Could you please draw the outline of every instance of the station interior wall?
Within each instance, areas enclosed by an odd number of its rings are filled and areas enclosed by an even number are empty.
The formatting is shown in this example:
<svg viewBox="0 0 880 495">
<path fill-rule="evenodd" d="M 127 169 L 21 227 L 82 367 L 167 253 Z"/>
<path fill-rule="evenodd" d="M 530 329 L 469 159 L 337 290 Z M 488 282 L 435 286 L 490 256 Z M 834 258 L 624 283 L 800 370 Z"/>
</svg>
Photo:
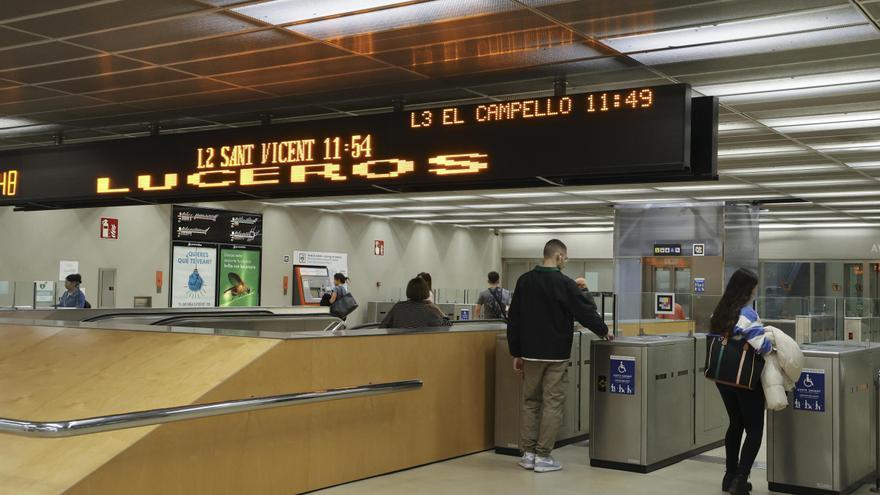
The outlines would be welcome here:
<svg viewBox="0 0 880 495">
<path fill-rule="evenodd" d="M 466 229 L 443 225 L 384 219 L 343 213 L 331 213 L 313 209 L 238 202 L 202 204 L 198 206 L 264 213 L 264 227 L 262 278 L 262 306 L 291 306 L 291 292 L 284 296 L 282 283 L 283 275 L 292 275 L 292 264 L 282 260 L 296 250 L 348 253 L 350 288 L 364 308 L 355 312 L 349 320 L 356 325 L 365 317 L 366 302 L 399 297 L 409 278 L 422 271 L 431 272 L 435 288 L 484 288 L 487 271 L 501 270 L 501 237 L 486 229 Z M 57 280 L 60 260 L 78 261 L 89 301 L 96 300 L 98 268 L 117 268 L 116 307 L 131 307 L 134 296 L 153 296 L 153 307 L 167 307 L 170 261 L 171 205 L 151 205 L 33 212 L 15 212 L 10 208 L 0 208 L 0 221 L 5 233 L 0 238 L 0 280 L 16 281 Z M 100 217 L 119 218 L 119 240 L 99 239 Z M 374 240 L 385 240 L 385 256 L 373 255 Z M 155 271 L 164 272 L 162 291 L 156 294 Z"/>
</svg>

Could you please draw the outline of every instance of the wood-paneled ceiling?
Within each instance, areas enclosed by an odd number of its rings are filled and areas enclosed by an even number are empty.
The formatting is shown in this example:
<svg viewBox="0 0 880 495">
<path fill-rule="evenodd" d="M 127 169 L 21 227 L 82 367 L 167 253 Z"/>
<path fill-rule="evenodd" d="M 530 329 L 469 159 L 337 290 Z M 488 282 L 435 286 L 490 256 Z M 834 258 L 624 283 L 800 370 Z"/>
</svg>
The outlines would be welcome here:
<svg viewBox="0 0 880 495">
<path fill-rule="evenodd" d="M 565 78 L 570 92 L 672 82 L 688 82 L 700 93 L 720 96 L 723 104 L 719 158 L 721 181 L 706 189 L 668 189 L 668 185 L 647 186 L 639 192 L 596 195 L 603 202 L 674 199 L 797 199 L 809 202 L 775 207 L 780 211 L 797 210 L 788 224 L 800 217 L 870 225 L 880 218 L 880 0 L 258 0 L 5 0 L 0 3 L 0 149 L 53 145 L 60 134 L 66 143 L 146 135 L 153 122 L 169 133 L 256 124 L 268 113 L 275 122 L 388 111 L 393 98 L 404 98 L 408 106 L 499 100 L 551 94 L 554 79 Z M 589 206 L 568 205 L 562 212 L 590 213 Z M 522 208 L 531 208 L 535 201 L 518 198 Z"/>
</svg>

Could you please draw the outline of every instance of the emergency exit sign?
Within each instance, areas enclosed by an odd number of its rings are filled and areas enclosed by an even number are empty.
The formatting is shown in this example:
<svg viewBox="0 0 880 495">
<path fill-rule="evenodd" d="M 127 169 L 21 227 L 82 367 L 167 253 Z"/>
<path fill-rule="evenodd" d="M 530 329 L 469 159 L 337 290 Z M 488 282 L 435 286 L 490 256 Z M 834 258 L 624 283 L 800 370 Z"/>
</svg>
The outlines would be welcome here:
<svg viewBox="0 0 880 495">
<path fill-rule="evenodd" d="M 100 220 L 100 239 L 119 239 L 119 220 L 115 218 L 108 218 L 102 217 Z"/>
</svg>

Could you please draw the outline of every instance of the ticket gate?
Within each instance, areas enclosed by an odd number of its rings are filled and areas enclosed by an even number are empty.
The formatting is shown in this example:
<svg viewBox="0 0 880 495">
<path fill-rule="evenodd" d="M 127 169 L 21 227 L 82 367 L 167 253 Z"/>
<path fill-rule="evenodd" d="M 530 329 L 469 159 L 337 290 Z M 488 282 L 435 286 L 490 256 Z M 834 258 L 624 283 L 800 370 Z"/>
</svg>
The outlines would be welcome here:
<svg viewBox="0 0 880 495">
<path fill-rule="evenodd" d="M 831 341 L 836 339 L 836 319 L 834 315 L 799 315 L 795 317 L 795 339 L 798 344 Z"/>
<path fill-rule="evenodd" d="M 706 386 L 702 371 L 705 353 L 705 337 L 646 335 L 635 337 L 621 337 L 612 342 L 597 341 L 592 347 L 591 404 L 591 433 L 590 462 L 592 466 L 647 473 L 674 463 L 694 454 L 714 448 L 721 444 L 726 425 L 707 419 L 713 410 L 718 414 L 717 394 Z"/>
<path fill-rule="evenodd" d="M 694 394 L 695 404 L 694 447 L 723 444 L 729 422 L 724 404 L 714 382 L 705 378 L 706 349 L 706 334 L 695 334 L 694 339 L 695 358 L 694 363 Z"/>
<path fill-rule="evenodd" d="M 767 438 L 768 484 L 771 491 L 796 494 L 849 494 L 875 474 L 876 399 L 874 389 L 874 376 L 880 364 L 880 348 L 853 342 L 832 341 L 803 345 L 805 358 L 804 369 L 794 390 L 789 396 L 790 406 L 782 411 L 768 411 L 767 424 Z"/>
<path fill-rule="evenodd" d="M 880 342 L 880 317 L 844 317 L 844 334 L 843 339 L 850 341 L 873 342 Z"/>
<path fill-rule="evenodd" d="M 497 336 L 496 347 L 495 418 L 495 453 L 519 456 L 520 427 L 522 390 L 522 379 L 512 371 L 512 357 L 509 352 L 506 334 L 501 334 Z M 566 383 L 566 399 L 562 425 L 557 436 L 556 447 L 585 440 L 589 433 L 589 389 L 588 385 L 590 364 L 589 360 L 590 344 L 597 338 L 591 331 L 575 331 Z"/>
</svg>

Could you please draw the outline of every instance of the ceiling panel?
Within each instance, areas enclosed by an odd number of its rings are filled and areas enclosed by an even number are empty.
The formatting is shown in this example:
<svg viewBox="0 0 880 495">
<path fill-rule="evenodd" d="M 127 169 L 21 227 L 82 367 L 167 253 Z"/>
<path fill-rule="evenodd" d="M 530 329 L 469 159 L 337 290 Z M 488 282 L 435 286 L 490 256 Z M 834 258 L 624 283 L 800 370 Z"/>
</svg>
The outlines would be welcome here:
<svg viewBox="0 0 880 495">
<path fill-rule="evenodd" d="M 384 68 L 376 70 L 295 81 L 259 86 L 260 89 L 279 95 L 297 95 L 322 92 L 330 92 L 370 86 L 386 83 L 394 83 L 398 84 L 413 80 L 417 80 L 418 76 L 403 70 L 390 68 Z"/>
<path fill-rule="evenodd" d="M 4 2 L 3 8 L 0 12 L 0 22 L 10 22 L 25 17 L 36 17 L 50 15 L 55 12 L 65 9 L 70 9 L 85 8 L 92 4 L 99 3 L 94 0 L 53 0 L 44 2 L 12 2 L 10 1 Z"/>
<path fill-rule="evenodd" d="M 194 60 L 206 59 L 251 52 L 277 47 L 308 42 L 308 39 L 294 34 L 286 30 L 270 29 L 250 32 L 219 37 L 179 43 L 153 48 L 134 50 L 126 52 L 126 56 L 157 64 L 170 64 Z"/>
<path fill-rule="evenodd" d="M 81 107 L 99 105 L 102 103 L 96 99 L 77 95 L 64 95 L 62 96 L 55 96 L 51 98 L 35 99 L 4 104 L 0 104 L 0 114 L 17 115 L 25 115 L 43 112 L 53 111 L 58 115 L 63 115 L 63 112 Z"/>
<path fill-rule="evenodd" d="M 147 68 L 77 79 L 70 80 L 53 83 L 45 83 L 40 86 L 72 93 L 90 93 L 143 85 L 154 84 L 191 78 L 191 76 L 180 72 L 158 67 L 147 67 Z"/>
<path fill-rule="evenodd" d="M 102 50 L 113 51 L 129 50 L 177 42 L 212 37 L 224 34 L 253 29 L 262 25 L 221 13 L 214 13 L 205 15 L 189 16 L 160 22 L 153 24 L 143 25 L 74 38 L 70 41 Z"/>
<path fill-rule="evenodd" d="M 217 81 L 199 78 L 123 89 L 96 92 L 91 95 L 95 97 L 117 102 L 123 102 L 184 95 L 232 88 L 230 85 Z"/>
<path fill-rule="evenodd" d="M 333 43 L 359 53 L 372 53 L 431 45 L 475 38 L 480 38 L 524 31 L 554 25 L 553 21 L 528 10 L 516 10 L 470 18 L 459 19 L 443 22 L 380 32 L 371 32 L 353 36 L 329 39 Z"/>
<path fill-rule="evenodd" d="M 0 104 L 8 103 L 21 102 L 33 99 L 48 98 L 48 97 L 59 96 L 61 93 L 37 87 L 27 86 L 19 86 L 0 90 Z"/>
<path fill-rule="evenodd" d="M 165 17 L 195 12 L 205 8 L 197 2 L 188 0 L 123 0 L 106 4 L 102 4 L 87 8 L 56 13 L 9 24 L 15 28 L 50 37 L 65 37 L 110 29 L 130 24 L 161 19 Z M 4 5 L 11 3 L 21 3 L 23 2 L 5 1 Z"/>
<path fill-rule="evenodd" d="M 36 45 L 0 50 L 0 70 L 11 69 L 21 67 L 26 67 L 79 58 L 93 57 L 100 54 L 93 50 L 60 42 L 47 42 Z"/>
<path fill-rule="evenodd" d="M 184 105 L 194 108 L 202 106 L 226 104 L 242 101 L 265 98 L 265 96 L 250 90 L 235 88 L 204 93 L 200 93 L 167 97 L 159 99 L 152 99 L 146 102 L 141 102 L 142 106 L 152 109 L 157 109 L 178 110 Z"/>
<path fill-rule="evenodd" d="M 17 69 L 0 72 L 0 78 L 17 81 L 28 84 L 37 84 L 52 81 L 82 77 L 96 77 L 100 78 L 107 77 L 116 72 L 145 67 L 146 64 L 119 57 L 108 55 L 100 56 L 72 61 L 38 66 L 26 69 Z"/>
<path fill-rule="evenodd" d="M 25 33 L 5 27 L 0 27 L 0 47 L 9 48 L 18 45 L 42 41 L 44 38 L 36 35 Z"/>
<path fill-rule="evenodd" d="M 353 73 L 377 69 L 386 68 L 385 64 L 360 56 L 350 56 L 317 62 L 301 63 L 263 69 L 216 76 L 220 80 L 239 85 L 254 86 L 287 80 L 294 81 L 305 79 Z"/>
<path fill-rule="evenodd" d="M 345 51 L 322 43 L 308 43 L 237 55 L 231 55 L 194 62 L 178 64 L 173 67 L 195 74 L 208 75 L 259 69 L 295 63 L 299 63 L 345 56 L 349 54 Z"/>
</svg>

